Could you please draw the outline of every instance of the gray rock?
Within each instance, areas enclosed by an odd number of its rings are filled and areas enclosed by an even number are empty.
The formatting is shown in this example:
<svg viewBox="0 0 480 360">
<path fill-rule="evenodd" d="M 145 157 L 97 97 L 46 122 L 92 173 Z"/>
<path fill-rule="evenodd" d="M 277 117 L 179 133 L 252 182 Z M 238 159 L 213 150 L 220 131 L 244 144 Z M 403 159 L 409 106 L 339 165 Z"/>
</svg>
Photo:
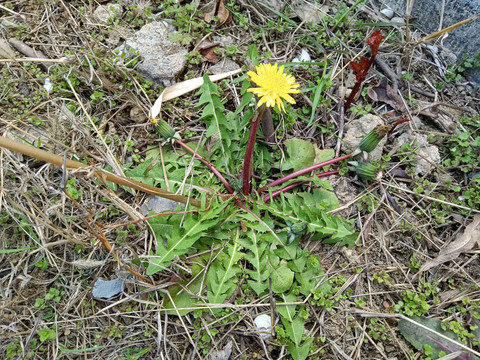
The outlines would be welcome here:
<svg viewBox="0 0 480 360">
<path fill-rule="evenodd" d="M 286 4 L 284 0 L 259 0 L 258 3 L 259 7 L 268 11 L 269 11 L 271 15 L 273 13 L 269 10 L 273 10 L 276 12 L 282 12 Z"/>
<path fill-rule="evenodd" d="M 233 71 L 239 69 L 240 67 L 238 64 L 228 57 L 226 57 L 226 58 L 220 61 L 216 64 L 210 67 L 207 71 L 208 74 L 213 75 L 220 74 L 226 72 Z"/>
<path fill-rule="evenodd" d="M 447 65 L 453 65 L 457 62 L 458 58 L 459 57 L 452 52 L 447 49 L 443 49 L 441 53 L 440 54 L 441 58 L 444 60 Z"/>
<path fill-rule="evenodd" d="M 145 113 L 140 107 L 136 106 L 135 106 L 131 108 L 130 113 L 130 117 L 134 122 L 138 124 L 141 123 L 146 122 L 148 118 L 147 117 Z"/>
<path fill-rule="evenodd" d="M 477 19 L 450 32 L 448 36 L 442 41 L 444 46 L 451 49 L 458 55 L 465 53 L 472 57 L 476 55 L 480 48 L 480 38 L 478 35 L 480 31 L 480 21 Z M 441 19 L 442 11 L 442 1 L 436 0 L 423 0 L 419 1 L 415 1 L 411 12 L 411 16 L 415 17 L 415 24 L 418 24 L 421 30 L 428 34 L 438 31 Z M 469 18 L 476 14 L 480 13 L 480 1 L 476 0 L 447 0 L 445 4 L 443 15 L 443 21 L 440 27 L 445 28 L 461 21 Z M 383 5 L 391 8 L 398 13 L 404 15 L 406 7 L 406 0 L 379 0 Z"/>
<path fill-rule="evenodd" d="M 480 86 L 480 68 L 476 67 L 472 67 L 474 68 L 468 68 L 466 71 L 466 75 L 467 79 L 473 83 L 475 88 L 479 88 Z"/>
<path fill-rule="evenodd" d="M 21 28 L 22 27 L 18 24 L 5 18 L 6 19 L 2 19 L 1 24 L 5 29 L 10 30 L 17 30 Z"/>
<path fill-rule="evenodd" d="M 291 6 L 295 14 L 303 21 L 318 23 L 327 15 L 329 10 L 328 6 L 324 5 L 320 6 L 315 4 L 309 3 L 303 0 L 293 0 Z"/>
<path fill-rule="evenodd" d="M 210 358 L 206 359 L 213 360 L 229 360 L 229 359 L 231 355 L 233 346 L 233 342 L 230 340 L 225 346 L 223 349 L 214 351 L 211 354 Z"/>
<path fill-rule="evenodd" d="M 396 138 L 391 153 L 395 152 L 405 143 L 413 143 L 412 148 L 414 149 L 418 148 L 415 157 L 415 161 L 417 161 L 414 171 L 416 175 L 424 175 L 430 173 L 437 163 L 438 164 L 442 161 L 438 147 L 428 143 L 426 135 L 411 132 L 411 130 L 409 130 Z"/>
<path fill-rule="evenodd" d="M 104 24 L 108 23 L 109 19 L 114 18 L 120 18 L 121 17 L 123 13 L 123 9 L 121 5 L 120 4 L 112 3 L 108 3 L 110 4 L 102 5 L 98 6 L 95 10 L 93 14 L 94 18 L 99 22 Z"/>
<path fill-rule="evenodd" d="M 183 71 L 186 65 L 186 58 L 187 50 L 179 44 L 169 40 L 169 35 L 176 30 L 166 22 L 153 22 L 144 26 L 135 34 L 133 38 L 127 40 L 127 45 L 133 48 L 141 54 L 143 60 L 137 67 L 140 73 L 148 79 L 153 81 L 155 85 L 166 86 L 172 84 L 173 79 Z"/>
<path fill-rule="evenodd" d="M 123 289 L 124 279 L 123 277 L 111 280 L 103 280 L 100 276 L 96 281 L 92 290 L 92 294 L 94 298 L 100 298 L 109 299 L 121 293 Z"/>
<path fill-rule="evenodd" d="M 145 216 L 149 215 L 152 211 L 155 213 L 166 211 L 174 211 L 179 204 L 182 209 L 186 206 L 185 205 L 172 200 L 167 199 L 157 196 L 151 196 L 142 204 L 140 208 L 140 212 Z"/>
<path fill-rule="evenodd" d="M 213 37 L 213 43 L 218 43 L 222 46 L 220 47 L 226 48 L 229 46 L 235 45 L 235 43 L 234 39 L 230 36 L 220 36 L 216 35 L 214 36 Z"/>
<path fill-rule="evenodd" d="M 10 46 L 9 42 L 3 39 L 0 39 L 0 58 L 7 59 L 11 59 L 15 58 L 15 53 L 11 46 Z"/>
</svg>

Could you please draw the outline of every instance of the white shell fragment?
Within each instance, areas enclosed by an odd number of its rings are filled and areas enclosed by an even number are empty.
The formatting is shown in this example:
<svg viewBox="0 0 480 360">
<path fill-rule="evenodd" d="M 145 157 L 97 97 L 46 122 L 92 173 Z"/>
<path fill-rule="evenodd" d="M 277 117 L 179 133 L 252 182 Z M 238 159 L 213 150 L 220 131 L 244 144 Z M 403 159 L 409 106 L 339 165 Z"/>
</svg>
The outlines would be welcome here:
<svg viewBox="0 0 480 360">
<path fill-rule="evenodd" d="M 304 49 L 302 49 L 300 54 L 291 61 L 294 62 L 311 62 L 311 57 L 309 53 Z"/>
<path fill-rule="evenodd" d="M 393 10 L 389 9 L 390 8 L 386 8 L 380 11 L 385 17 L 389 19 L 389 20 L 393 18 L 394 14 Z"/>
<path fill-rule="evenodd" d="M 44 85 L 45 86 L 43 86 L 46 91 L 50 94 L 53 90 L 53 84 L 50 80 L 49 78 L 45 78 Z"/>
<path fill-rule="evenodd" d="M 271 337 L 272 327 L 272 323 L 271 318 L 268 314 L 264 314 L 257 316 L 254 320 L 254 322 L 256 327 L 255 329 L 257 333 L 262 340 L 266 340 L 270 338 Z"/>
</svg>

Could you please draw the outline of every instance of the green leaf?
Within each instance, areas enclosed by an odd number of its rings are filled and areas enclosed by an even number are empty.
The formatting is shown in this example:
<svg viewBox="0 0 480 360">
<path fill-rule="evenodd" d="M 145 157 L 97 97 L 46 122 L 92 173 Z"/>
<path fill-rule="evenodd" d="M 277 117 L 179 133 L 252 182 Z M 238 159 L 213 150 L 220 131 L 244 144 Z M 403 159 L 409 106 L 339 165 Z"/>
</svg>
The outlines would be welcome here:
<svg viewBox="0 0 480 360">
<path fill-rule="evenodd" d="M 278 267 L 272 267 L 272 271 L 271 275 L 272 281 L 272 291 L 276 293 L 282 293 L 287 291 L 292 285 L 294 277 L 294 272 L 288 268 L 286 261 L 282 260 Z"/>
<path fill-rule="evenodd" d="M 357 236 L 351 224 L 340 217 L 335 217 L 330 214 L 326 213 L 321 204 L 314 206 L 307 206 L 302 198 L 296 195 L 290 194 L 282 194 L 279 201 L 274 201 L 269 204 L 257 204 L 262 208 L 268 211 L 272 214 L 292 223 L 301 222 L 307 223 L 307 233 L 315 233 L 313 240 L 323 239 L 323 243 L 340 243 L 341 246 L 346 245 L 350 247 L 355 246 L 355 241 Z"/>
<path fill-rule="evenodd" d="M 192 265 L 190 269 L 192 276 L 195 280 L 191 281 L 183 281 L 171 286 L 167 289 L 170 296 L 166 296 L 163 303 L 163 307 L 168 315 L 177 315 L 184 316 L 194 310 L 178 310 L 176 309 L 189 308 L 193 308 L 198 301 L 199 300 L 191 296 L 192 293 L 196 294 L 200 291 L 202 284 L 202 276 L 197 276 L 204 268 L 204 261 L 199 257 L 192 259 Z M 189 291 L 184 291 L 187 287 Z"/>
<path fill-rule="evenodd" d="M 332 187 L 328 181 L 323 181 L 319 179 L 313 178 L 317 181 L 313 181 L 317 184 L 321 184 L 323 188 L 314 189 L 312 193 L 297 193 L 297 195 L 303 199 L 306 206 L 310 206 L 321 207 L 326 211 L 330 211 L 338 208 L 339 202 Z"/>
<path fill-rule="evenodd" d="M 214 203 L 209 211 L 202 212 L 197 215 L 190 213 L 184 215 L 183 220 L 183 226 L 179 227 L 183 215 L 174 215 L 167 217 L 158 216 L 149 220 L 158 241 L 156 256 L 152 256 L 148 265 L 147 271 L 147 275 L 151 275 L 162 270 L 162 267 L 168 267 L 175 256 L 179 256 L 185 254 L 191 249 L 195 242 L 205 235 L 222 221 L 221 214 L 229 203 L 229 201 L 225 201 L 220 203 Z M 171 224 L 171 233 L 165 232 Z M 166 247 L 162 237 L 165 237 L 168 244 Z"/>
<path fill-rule="evenodd" d="M 26 248 L 10 249 L 0 249 L 0 254 L 6 254 L 25 251 L 31 250 L 36 248 L 32 247 L 24 247 Z"/>
<path fill-rule="evenodd" d="M 258 49 L 256 45 L 252 44 L 251 43 L 248 47 L 248 50 L 246 55 L 250 58 L 255 66 L 257 66 L 259 65 L 258 56 Z"/>
<path fill-rule="evenodd" d="M 251 277 L 248 281 L 249 286 L 261 297 L 268 289 L 269 287 L 268 279 L 270 278 L 271 270 L 266 263 L 266 251 L 269 244 L 266 234 L 259 233 L 254 230 L 250 230 L 237 240 L 247 251 L 244 257 L 252 266 L 253 270 L 249 269 L 245 269 L 245 273 Z"/>
<path fill-rule="evenodd" d="M 451 342 L 443 338 L 439 337 L 432 332 L 430 332 L 407 320 L 401 319 L 399 322 L 398 326 L 400 333 L 418 350 L 424 350 L 424 346 L 427 345 L 431 346 L 432 352 L 430 356 L 431 359 L 439 359 L 439 353 L 443 351 L 447 354 L 463 350 L 455 342 Z M 459 343 L 460 343 L 457 334 L 450 330 L 443 330 L 441 320 L 416 316 L 409 317 L 409 318 L 420 324 L 425 326 Z"/>
<path fill-rule="evenodd" d="M 288 352 L 292 357 L 295 360 L 305 360 L 308 356 L 310 349 L 311 344 L 312 344 L 314 339 L 312 338 L 307 338 L 302 345 L 298 346 L 299 345 L 289 344 L 287 347 Z"/>
<path fill-rule="evenodd" d="M 48 328 L 44 328 L 37 331 L 41 342 L 43 342 L 48 339 L 56 339 L 56 332 L 53 330 Z"/>
<path fill-rule="evenodd" d="M 242 272 L 242 269 L 239 263 L 244 254 L 240 252 L 241 247 L 237 240 L 232 244 L 228 244 L 211 265 L 207 273 L 206 280 L 208 288 L 207 296 L 210 303 L 219 304 L 223 303 L 226 299 L 232 295 L 237 285 L 237 280 Z M 212 309 L 213 312 L 221 311 L 221 309 Z M 239 231 L 238 227 L 236 236 L 238 239 Z"/>
<path fill-rule="evenodd" d="M 295 278 L 300 287 L 300 291 L 303 295 L 308 296 L 311 292 L 318 284 L 327 278 L 324 276 L 325 272 L 319 266 L 315 267 L 311 265 L 313 259 L 309 259 L 307 267 L 304 271 L 295 273 Z M 326 280 L 320 287 L 326 293 L 331 288 L 331 284 Z M 318 254 L 317 256 L 311 256 L 318 259 Z"/>
<path fill-rule="evenodd" d="M 205 74 L 203 78 L 204 82 L 198 93 L 195 95 L 200 95 L 198 107 L 203 107 L 200 118 L 207 126 L 206 137 L 212 139 L 212 152 L 219 152 L 223 159 L 221 164 L 226 167 L 233 155 L 231 150 L 232 140 L 236 140 L 239 138 L 238 134 L 237 123 L 234 118 L 229 121 L 223 113 L 225 109 L 220 97 L 219 89 L 217 85 L 210 81 L 209 77 Z M 220 164 L 217 160 L 216 164 L 217 168 Z"/>
<path fill-rule="evenodd" d="M 318 149 L 318 147 L 314 145 L 315 153 L 314 163 L 316 164 L 333 159 L 336 152 L 332 149 L 324 149 L 322 150 Z M 323 170 L 321 171 L 327 171 L 329 166 L 328 166 L 322 168 Z"/>
<path fill-rule="evenodd" d="M 299 346 L 302 340 L 302 338 L 304 330 L 304 320 L 301 316 L 297 315 L 293 320 L 294 321 L 289 321 L 285 318 L 281 318 L 282 323 L 285 327 L 286 333 L 289 338 L 294 344 L 294 345 Z"/>
<path fill-rule="evenodd" d="M 281 317 L 285 319 L 285 320 L 289 322 L 293 322 L 293 320 L 296 314 L 296 305 L 279 305 L 278 304 L 277 309 Z M 280 294 L 280 296 L 285 303 L 297 302 L 298 300 L 297 296 L 296 296 L 292 294 Z"/>
<path fill-rule="evenodd" d="M 301 139 L 296 138 L 292 138 L 285 141 L 286 151 L 287 157 L 286 161 L 282 165 L 282 170 L 285 171 L 292 169 L 295 171 L 300 170 L 307 167 L 312 165 L 315 158 L 315 148 L 311 143 Z"/>
</svg>

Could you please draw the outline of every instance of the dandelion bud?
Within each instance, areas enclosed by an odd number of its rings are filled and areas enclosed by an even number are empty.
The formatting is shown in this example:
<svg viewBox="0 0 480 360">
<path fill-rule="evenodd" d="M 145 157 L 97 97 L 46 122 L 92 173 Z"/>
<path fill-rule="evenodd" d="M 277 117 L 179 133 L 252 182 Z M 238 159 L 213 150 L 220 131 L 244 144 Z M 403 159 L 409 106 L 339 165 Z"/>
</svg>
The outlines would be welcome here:
<svg viewBox="0 0 480 360">
<path fill-rule="evenodd" d="M 383 172 L 379 167 L 372 164 L 368 162 L 361 162 L 357 164 L 355 168 L 355 172 L 359 179 L 363 180 L 372 181 L 380 181 L 383 175 Z"/>
<path fill-rule="evenodd" d="M 150 120 L 154 126 L 154 128 L 160 135 L 165 141 L 169 141 L 175 139 L 173 138 L 178 138 L 178 136 L 175 131 L 165 120 L 161 119 L 155 119 L 151 118 Z"/>
<path fill-rule="evenodd" d="M 366 135 L 362 139 L 359 144 L 359 150 L 369 153 L 374 150 L 379 143 L 385 136 L 388 132 L 391 126 L 385 125 L 378 125 Z"/>
</svg>

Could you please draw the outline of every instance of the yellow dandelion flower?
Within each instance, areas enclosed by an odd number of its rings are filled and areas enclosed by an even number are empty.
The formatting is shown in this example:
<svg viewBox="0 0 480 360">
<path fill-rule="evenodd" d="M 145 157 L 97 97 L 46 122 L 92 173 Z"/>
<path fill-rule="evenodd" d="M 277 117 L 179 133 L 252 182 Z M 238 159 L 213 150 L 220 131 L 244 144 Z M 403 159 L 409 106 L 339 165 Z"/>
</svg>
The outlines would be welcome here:
<svg viewBox="0 0 480 360">
<path fill-rule="evenodd" d="M 154 126 L 158 124 L 159 120 L 158 118 L 149 117 L 149 120 Z"/>
<path fill-rule="evenodd" d="M 296 101 L 288 94 L 298 93 L 301 91 L 297 89 L 300 85 L 295 82 L 295 78 L 291 75 L 284 73 L 284 65 L 278 67 L 278 64 L 261 64 L 256 67 L 256 72 L 250 71 L 246 73 L 250 76 L 249 80 L 254 82 L 259 87 L 255 88 L 251 88 L 246 91 L 256 94 L 260 99 L 257 105 L 259 107 L 265 103 L 267 107 L 273 107 L 277 105 L 281 111 L 285 111 L 283 99 L 294 105 Z"/>
</svg>

